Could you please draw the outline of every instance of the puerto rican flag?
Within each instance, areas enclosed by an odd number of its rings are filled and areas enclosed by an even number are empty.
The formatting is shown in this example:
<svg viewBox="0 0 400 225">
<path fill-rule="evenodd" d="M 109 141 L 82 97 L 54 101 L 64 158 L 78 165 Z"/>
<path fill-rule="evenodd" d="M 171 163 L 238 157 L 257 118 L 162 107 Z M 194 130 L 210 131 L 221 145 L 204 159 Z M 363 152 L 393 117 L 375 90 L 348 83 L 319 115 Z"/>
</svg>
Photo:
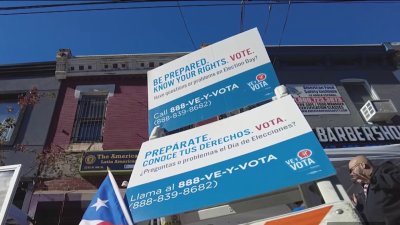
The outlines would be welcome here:
<svg viewBox="0 0 400 225">
<path fill-rule="evenodd" d="M 78 225 L 134 225 L 131 219 L 126 206 L 122 198 L 117 185 L 113 176 L 109 170 L 108 175 L 103 182 L 96 193 L 84 214 L 81 221 Z"/>
</svg>

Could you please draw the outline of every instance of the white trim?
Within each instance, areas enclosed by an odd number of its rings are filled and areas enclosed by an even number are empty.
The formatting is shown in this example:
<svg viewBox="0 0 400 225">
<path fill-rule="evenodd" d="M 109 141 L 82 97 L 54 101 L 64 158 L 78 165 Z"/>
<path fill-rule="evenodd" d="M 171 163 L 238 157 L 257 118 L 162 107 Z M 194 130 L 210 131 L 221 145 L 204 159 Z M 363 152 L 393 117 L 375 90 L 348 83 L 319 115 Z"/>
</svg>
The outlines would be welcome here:
<svg viewBox="0 0 400 225">
<path fill-rule="evenodd" d="M 400 159 L 400 154 L 399 150 L 400 148 L 400 144 L 390 144 L 388 145 L 372 146 L 360 147 L 338 148 L 326 148 L 324 149 L 329 158 L 331 162 L 340 161 L 347 161 L 351 160 L 355 156 L 360 155 L 364 155 L 371 160 L 389 160 Z"/>
<path fill-rule="evenodd" d="M 114 95 L 115 89 L 115 84 L 106 84 L 104 85 L 80 85 L 76 86 L 75 90 L 74 97 L 78 99 L 80 98 L 82 94 L 102 94 L 107 93 L 107 98 L 111 97 Z"/>
<path fill-rule="evenodd" d="M 1 205 L 0 206 L 0 223 L 1 225 L 5 224 L 5 223 L 7 219 L 7 212 L 9 209 L 18 184 L 21 168 L 22 164 L 20 164 L 16 165 L 4 166 L 0 167 L 0 174 L 3 172 L 7 172 L 11 171 L 13 172 L 11 176 L 9 177 L 7 190 L 3 193 L 2 194 L 3 201 Z"/>
</svg>

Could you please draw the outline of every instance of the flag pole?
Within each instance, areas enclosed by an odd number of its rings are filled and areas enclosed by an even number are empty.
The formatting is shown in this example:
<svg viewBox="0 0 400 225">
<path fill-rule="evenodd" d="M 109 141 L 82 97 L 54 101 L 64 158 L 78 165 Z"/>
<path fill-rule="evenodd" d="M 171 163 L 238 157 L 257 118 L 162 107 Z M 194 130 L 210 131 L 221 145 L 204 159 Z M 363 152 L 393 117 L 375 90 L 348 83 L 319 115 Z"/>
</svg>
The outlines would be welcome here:
<svg viewBox="0 0 400 225">
<path fill-rule="evenodd" d="M 111 183 L 116 196 L 121 208 L 125 218 L 128 224 L 129 225 L 134 225 L 132 221 L 129 213 L 127 209 L 126 205 L 121 196 L 121 194 L 114 178 L 109 168 L 107 168 L 108 174 L 110 177 Z"/>
</svg>

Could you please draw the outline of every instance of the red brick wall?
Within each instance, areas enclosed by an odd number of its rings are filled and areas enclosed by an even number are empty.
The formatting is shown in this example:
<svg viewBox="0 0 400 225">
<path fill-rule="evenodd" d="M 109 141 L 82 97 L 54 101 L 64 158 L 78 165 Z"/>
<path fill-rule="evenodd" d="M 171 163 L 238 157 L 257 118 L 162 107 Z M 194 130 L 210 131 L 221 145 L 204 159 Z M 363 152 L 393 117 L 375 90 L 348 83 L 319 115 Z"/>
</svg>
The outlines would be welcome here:
<svg viewBox="0 0 400 225">
<path fill-rule="evenodd" d="M 145 77 L 138 78 L 138 76 L 121 76 L 115 77 L 71 78 L 63 81 L 60 90 L 59 99 L 56 108 L 50 133 L 49 144 L 53 144 L 58 145 L 64 148 L 70 143 L 78 100 L 74 97 L 75 87 L 79 85 L 115 84 L 115 91 L 114 95 L 108 99 L 105 124 L 103 132 L 103 149 L 107 150 L 116 149 L 139 149 L 142 142 L 148 140 L 147 129 L 147 86 Z"/>
<path fill-rule="evenodd" d="M 92 184 L 85 180 L 77 178 L 67 178 L 63 179 L 59 179 L 55 180 L 45 181 L 43 183 L 39 184 L 36 185 L 36 190 L 40 189 L 41 190 L 50 190 L 48 191 L 55 190 L 62 190 L 66 191 L 75 190 L 90 190 L 97 189 L 96 185 Z"/>
<path fill-rule="evenodd" d="M 147 141 L 148 137 L 147 132 L 148 128 L 147 121 L 147 88 L 146 83 L 142 82 L 139 80 L 125 80 L 118 83 L 115 95 L 109 98 L 106 115 L 106 121 L 104 129 L 103 142 L 103 149 L 140 149 L 142 142 Z"/>
<path fill-rule="evenodd" d="M 50 130 L 50 135 L 53 135 L 53 138 L 50 138 L 50 144 L 57 145 L 65 149 L 70 142 L 73 126 L 78 100 L 74 98 L 75 86 L 73 85 L 71 86 L 68 82 L 60 88 L 60 94 L 57 104 L 55 112 L 55 116 L 53 119 L 52 126 Z"/>
<path fill-rule="evenodd" d="M 62 81 L 59 94 L 58 99 L 49 134 L 48 144 L 57 145 L 65 149 L 70 143 L 78 100 L 74 96 L 75 89 L 77 85 L 86 85 L 115 84 L 115 90 L 114 95 L 108 99 L 105 124 L 103 132 L 103 150 L 128 149 L 140 149 L 142 142 L 148 140 L 147 129 L 147 86 L 145 77 L 131 76 L 115 76 L 111 77 L 103 76 L 105 77 L 83 78 L 72 78 Z M 60 178 L 53 180 L 46 181 L 37 186 L 36 189 L 53 190 L 79 190 L 96 189 L 97 187 L 104 178 L 104 176 L 91 176 L 87 178 Z M 129 180 L 129 175 L 121 177 L 121 180 Z"/>
<path fill-rule="evenodd" d="M 108 173 L 103 173 L 96 175 L 92 175 L 84 179 L 75 177 L 62 178 L 51 180 L 43 181 L 35 183 L 35 190 L 47 190 L 49 191 L 54 190 L 58 190 L 58 191 L 62 190 L 66 191 L 75 190 L 92 190 L 97 189 L 104 180 Z M 123 175 L 113 174 L 116 181 L 117 185 L 119 185 L 124 181 L 129 180 L 130 174 Z"/>
</svg>

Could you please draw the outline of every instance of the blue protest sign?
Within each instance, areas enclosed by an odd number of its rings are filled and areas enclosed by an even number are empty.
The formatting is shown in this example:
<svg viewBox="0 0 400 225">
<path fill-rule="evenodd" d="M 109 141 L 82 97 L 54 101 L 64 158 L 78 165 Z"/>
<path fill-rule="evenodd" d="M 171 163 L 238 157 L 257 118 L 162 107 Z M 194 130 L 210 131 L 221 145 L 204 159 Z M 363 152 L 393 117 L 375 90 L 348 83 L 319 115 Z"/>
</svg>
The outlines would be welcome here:
<svg viewBox="0 0 400 225">
<path fill-rule="evenodd" d="M 246 198 L 334 175 L 335 171 L 321 146 L 304 117 L 291 96 L 287 96 L 283 98 L 226 119 L 172 135 L 156 139 L 143 143 L 127 189 L 126 196 L 133 219 L 137 222 L 153 218 L 184 212 Z"/>
<path fill-rule="evenodd" d="M 148 72 L 148 94 L 149 116 L 149 134 L 156 125 L 170 131 L 216 116 L 231 111 L 272 98 L 274 94 L 274 88 L 279 85 L 276 75 L 257 29 L 253 29 L 208 46 Z"/>
</svg>

